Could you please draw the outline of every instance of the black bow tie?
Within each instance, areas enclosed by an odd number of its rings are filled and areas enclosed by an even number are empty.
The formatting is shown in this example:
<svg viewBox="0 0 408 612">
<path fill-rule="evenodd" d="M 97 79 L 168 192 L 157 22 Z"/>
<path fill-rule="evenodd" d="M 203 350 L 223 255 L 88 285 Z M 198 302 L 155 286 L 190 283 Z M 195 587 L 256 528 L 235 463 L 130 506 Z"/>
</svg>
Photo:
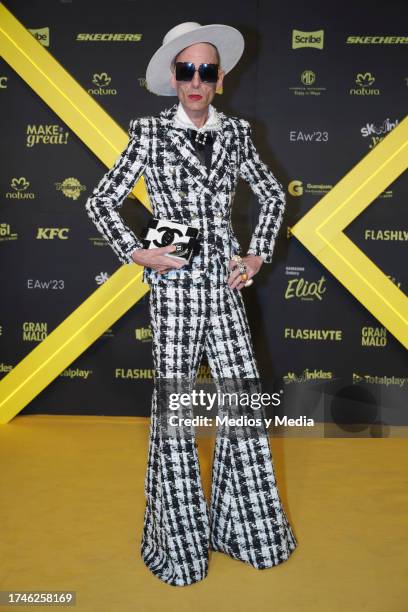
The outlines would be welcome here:
<svg viewBox="0 0 408 612">
<path fill-rule="evenodd" d="M 209 131 L 199 132 L 195 130 L 188 128 L 187 132 L 189 137 L 193 144 L 197 149 L 203 149 L 207 146 L 211 146 L 213 144 L 214 138 L 213 132 Z"/>
</svg>

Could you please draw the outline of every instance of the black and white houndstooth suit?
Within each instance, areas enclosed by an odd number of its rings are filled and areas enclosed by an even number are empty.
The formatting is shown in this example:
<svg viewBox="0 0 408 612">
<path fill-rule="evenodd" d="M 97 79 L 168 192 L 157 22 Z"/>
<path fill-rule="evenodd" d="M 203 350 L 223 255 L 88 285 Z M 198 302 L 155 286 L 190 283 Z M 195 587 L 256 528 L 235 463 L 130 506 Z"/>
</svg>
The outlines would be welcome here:
<svg viewBox="0 0 408 612">
<path fill-rule="evenodd" d="M 212 474 L 211 502 L 208 508 L 203 492 L 194 430 L 190 428 L 175 435 L 166 435 L 162 423 L 158 382 L 166 380 L 194 380 L 202 357 L 205 351 L 214 381 L 226 380 L 260 379 L 241 291 L 228 287 L 229 263 L 232 255 L 242 251 L 231 227 L 231 211 L 238 177 L 247 181 L 260 201 L 260 214 L 247 252 L 262 256 L 265 262 L 270 262 L 285 206 L 285 195 L 281 185 L 260 158 L 253 143 L 250 124 L 246 120 L 219 113 L 223 128 L 216 133 L 209 170 L 201 163 L 183 129 L 173 126 L 177 104 L 157 115 L 131 120 L 129 131 L 130 141 L 110 171 L 105 174 L 86 202 L 86 212 L 123 263 L 132 263 L 131 254 L 138 248 L 143 248 L 142 242 L 125 224 L 117 211 L 136 182 L 143 173 L 154 216 L 194 226 L 200 230 L 203 238 L 201 249 L 189 265 L 160 274 L 149 268 L 144 268 L 143 281 L 149 283 L 155 379 L 152 401 L 148 462 L 145 480 L 146 503 L 141 551 L 144 562 L 155 575 L 168 584 L 183 586 L 202 580 L 207 575 L 209 547 L 261 569 L 274 566 L 288 559 L 297 543 L 279 497 L 268 436 L 241 435 L 234 438 L 218 429 L 215 444 Z"/>
</svg>

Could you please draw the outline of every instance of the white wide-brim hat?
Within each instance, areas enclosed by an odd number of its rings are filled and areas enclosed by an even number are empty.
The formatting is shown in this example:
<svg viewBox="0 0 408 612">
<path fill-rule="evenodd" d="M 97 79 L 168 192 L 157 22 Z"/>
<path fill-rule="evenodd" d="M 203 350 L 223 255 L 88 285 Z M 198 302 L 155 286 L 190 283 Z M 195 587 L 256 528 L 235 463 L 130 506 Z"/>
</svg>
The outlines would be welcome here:
<svg viewBox="0 0 408 612">
<path fill-rule="evenodd" d="M 162 46 L 154 53 L 148 65 L 146 73 L 146 86 L 149 91 L 158 95 L 176 96 L 177 92 L 171 85 L 171 62 L 178 53 L 186 47 L 199 42 L 208 42 L 213 44 L 217 47 L 220 58 L 220 67 L 226 74 L 235 66 L 243 54 L 245 43 L 243 36 L 237 29 L 231 26 L 220 24 L 205 25 L 203 26 L 196 22 L 186 22 L 173 27 L 164 37 Z"/>
</svg>

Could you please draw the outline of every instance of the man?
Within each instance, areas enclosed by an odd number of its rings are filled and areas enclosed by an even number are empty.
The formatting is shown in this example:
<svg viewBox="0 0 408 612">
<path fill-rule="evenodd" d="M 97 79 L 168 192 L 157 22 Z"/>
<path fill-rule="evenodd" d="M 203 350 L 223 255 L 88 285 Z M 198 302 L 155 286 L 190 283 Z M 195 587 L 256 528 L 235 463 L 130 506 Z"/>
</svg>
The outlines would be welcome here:
<svg viewBox="0 0 408 612">
<path fill-rule="evenodd" d="M 238 386 L 260 380 L 241 290 L 250 283 L 264 262 L 271 262 L 275 239 L 282 221 L 285 199 L 281 185 L 259 157 L 252 140 L 250 124 L 246 120 L 227 116 L 217 111 L 211 103 L 225 76 L 240 59 L 244 48 L 243 36 L 235 28 L 219 24 L 205 26 L 189 21 L 171 29 L 150 61 L 146 76 L 148 90 L 160 95 L 177 95 L 179 102 L 155 117 L 141 117 L 130 122 L 130 143 L 110 171 L 103 177 L 86 203 L 87 213 L 115 251 L 122 263 L 136 262 L 144 267 L 143 280 L 150 284 L 150 311 L 153 339 L 152 346 L 155 376 L 152 404 L 148 462 L 145 480 L 146 504 L 141 552 L 143 560 L 152 573 L 168 584 L 182 586 L 202 580 L 208 573 L 209 548 L 245 562 L 258 569 L 273 567 L 287 559 L 298 544 L 284 512 L 277 488 L 268 436 L 219 428 L 215 442 L 210 509 L 203 494 L 194 429 L 181 426 L 176 433 L 168 433 L 168 395 L 162 393 L 165 383 L 182 384 L 191 390 L 202 356 L 206 353 L 213 377 L 220 390 L 229 380 Z M 200 249 L 188 265 L 169 257 L 175 246 L 146 249 L 141 241 L 124 223 L 117 211 L 137 180 L 143 173 L 154 216 L 196 227 L 202 234 Z M 238 177 L 248 182 L 262 205 L 246 257 L 239 257 L 240 247 L 231 227 L 231 209 Z"/>
</svg>

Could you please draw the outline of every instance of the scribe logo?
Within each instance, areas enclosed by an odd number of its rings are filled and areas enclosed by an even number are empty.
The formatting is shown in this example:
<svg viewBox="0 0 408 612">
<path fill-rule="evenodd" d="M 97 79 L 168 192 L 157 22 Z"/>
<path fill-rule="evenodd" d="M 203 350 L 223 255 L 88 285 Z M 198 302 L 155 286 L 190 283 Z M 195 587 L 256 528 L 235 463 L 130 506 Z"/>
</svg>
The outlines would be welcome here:
<svg viewBox="0 0 408 612">
<path fill-rule="evenodd" d="M 304 47 L 310 47 L 318 49 L 323 49 L 324 43 L 324 30 L 319 30 L 310 32 L 302 31 L 294 29 L 292 32 L 292 48 L 296 49 Z"/>
<path fill-rule="evenodd" d="M 50 40 L 50 36 L 49 27 L 45 27 L 36 29 L 28 28 L 28 30 L 34 37 L 39 43 L 46 47 L 49 47 Z"/>
</svg>

